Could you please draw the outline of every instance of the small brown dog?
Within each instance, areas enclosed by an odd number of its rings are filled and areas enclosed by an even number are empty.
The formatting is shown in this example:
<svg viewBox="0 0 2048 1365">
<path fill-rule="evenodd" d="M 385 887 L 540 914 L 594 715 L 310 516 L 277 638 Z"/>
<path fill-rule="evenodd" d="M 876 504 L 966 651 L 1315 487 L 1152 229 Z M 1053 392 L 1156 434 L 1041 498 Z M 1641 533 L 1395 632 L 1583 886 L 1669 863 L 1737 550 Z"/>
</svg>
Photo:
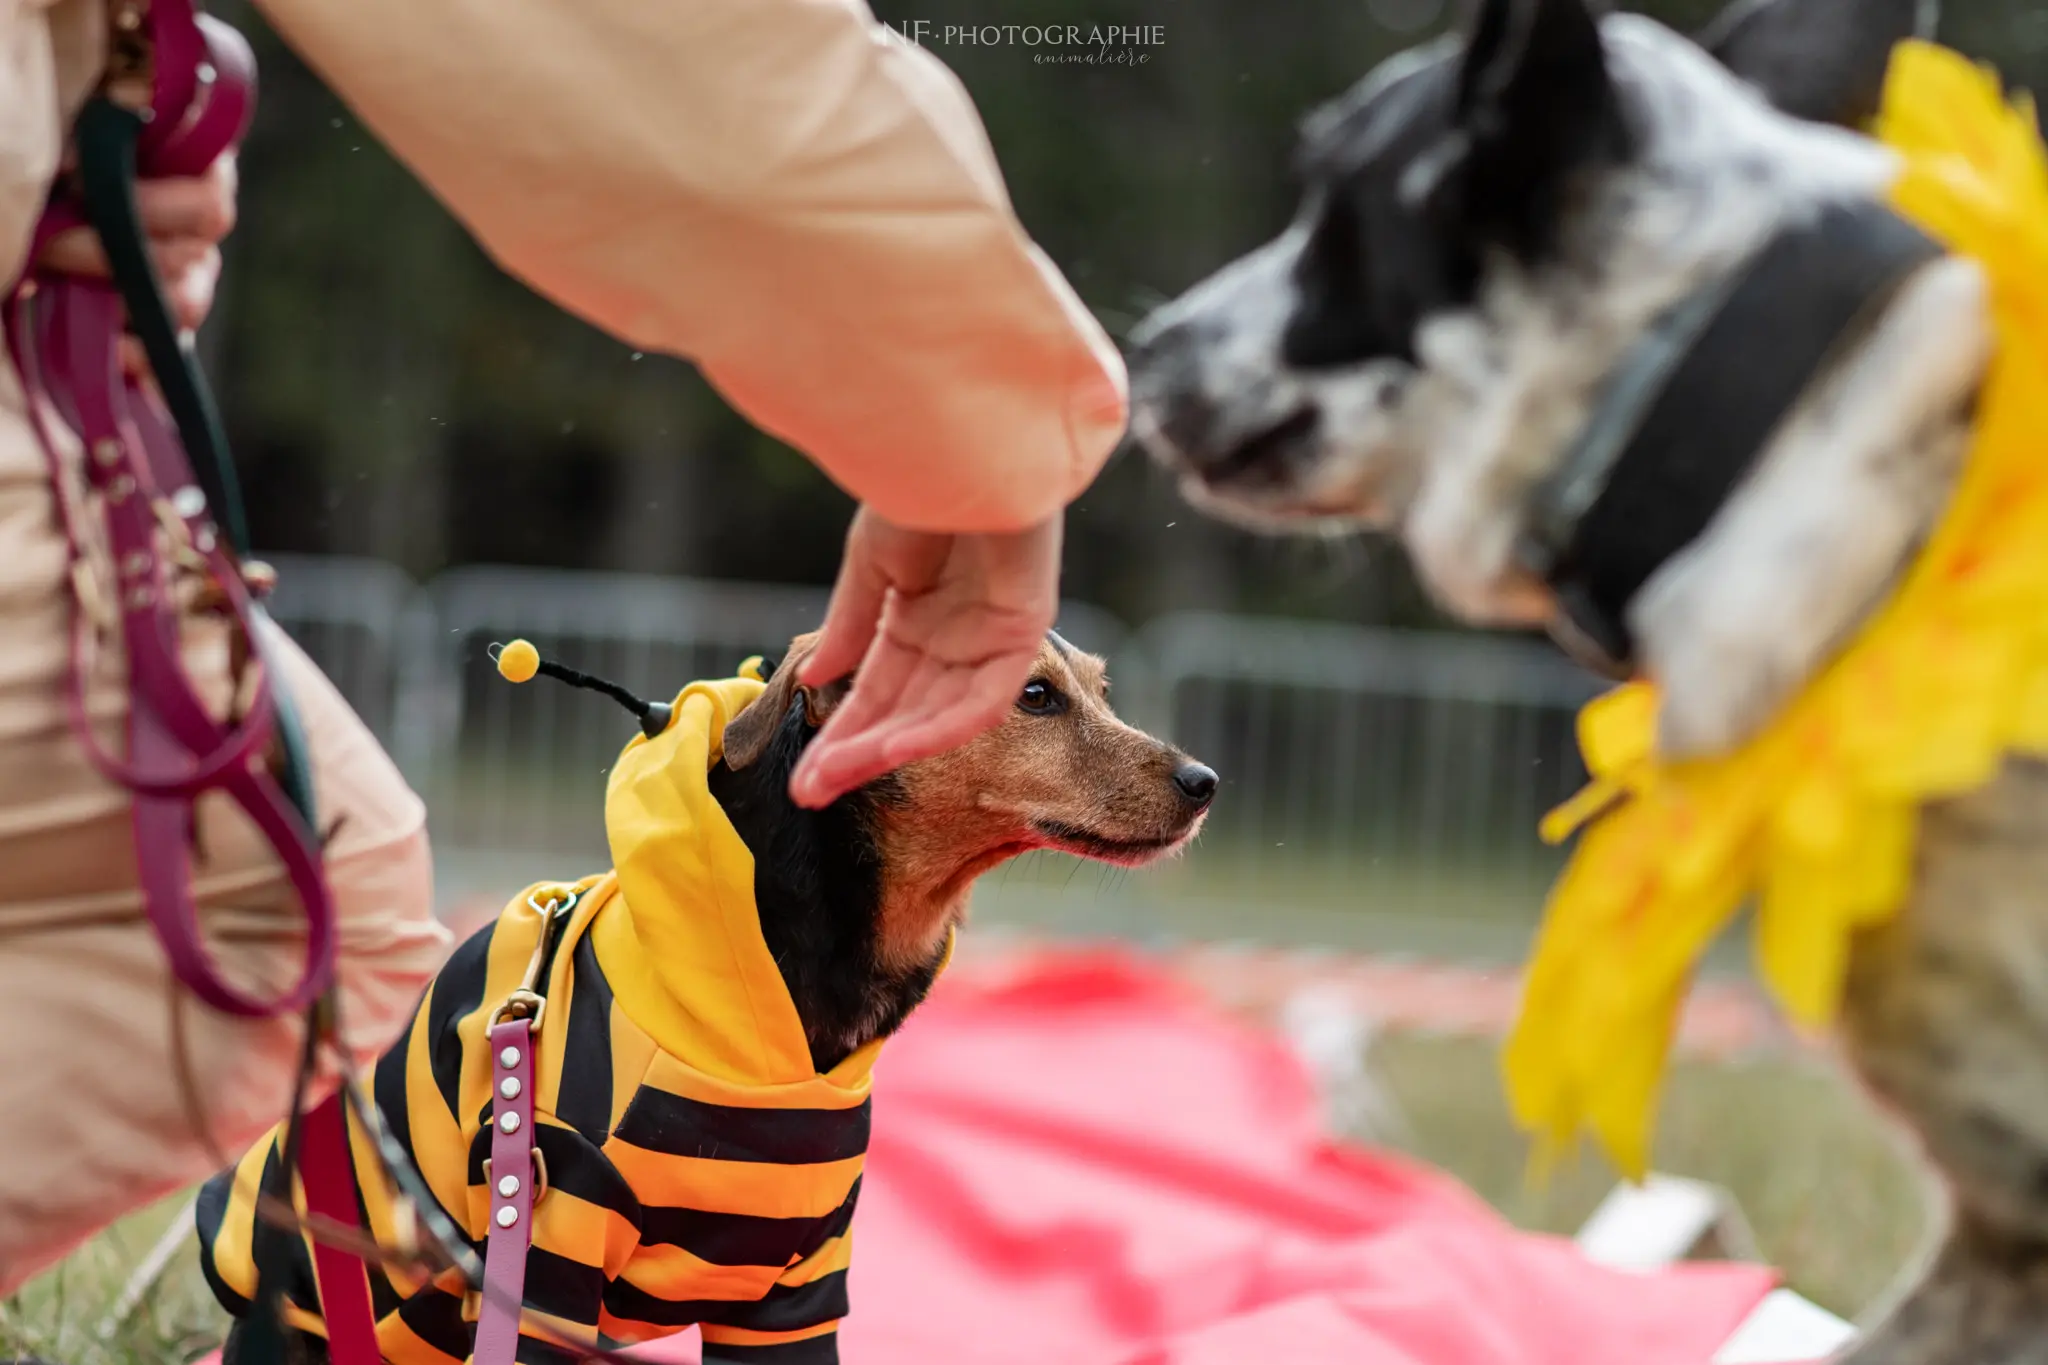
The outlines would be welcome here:
<svg viewBox="0 0 2048 1365">
<path fill-rule="evenodd" d="M 724 764 L 712 774 L 712 792 L 757 856 L 756 889 L 764 930 L 794 996 L 821 1071 L 868 1040 L 892 1033 L 927 990 L 950 931 L 964 919 L 974 879 L 1019 854 L 1047 848 L 1098 861 L 1135 866 L 1172 854 L 1193 838 L 1216 791 L 1218 775 L 1174 748 L 1122 722 L 1110 708 L 1105 662 L 1050 634 L 1011 715 L 999 727 L 955 751 L 908 766 L 817 815 L 795 809 L 784 792 L 800 751 L 845 693 L 844 683 L 816 691 L 797 684 L 795 663 L 814 645 L 814 635 L 795 640 L 789 658 L 770 672 L 767 692 L 727 727 Z M 873 887 L 857 877 L 805 878 L 823 860 L 871 864 Z"/>
<path fill-rule="evenodd" d="M 606 876 L 531 888 L 460 948 L 429 989 L 411 1028 L 376 1067 L 375 1099 L 448 1216 L 481 1252 L 488 1225 L 493 1063 L 485 1024 L 528 970 L 547 997 L 535 1058 L 533 1134 L 546 1189 L 534 1206 L 524 1288 L 528 1316 L 609 1344 L 645 1341 L 699 1325 L 707 1362 L 831 1365 L 845 1301 L 848 1237 L 868 1135 L 870 1069 L 879 1043 L 899 1028 L 942 970 L 977 876 L 1034 848 L 1136 866 L 1178 851 L 1197 833 L 1219 782 L 1215 772 L 1119 720 L 1108 706 L 1105 664 L 1050 634 L 1011 715 L 995 729 L 955 751 L 908 766 L 816 812 L 795 807 L 786 789 L 800 754 L 846 690 L 802 686 L 796 665 L 814 638 L 748 677 L 693 684 L 670 707 L 632 701 L 647 734 L 620 756 L 606 808 L 617 869 Z M 203 1267 L 220 1301 L 239 1318 L 224 1354 L 237 1365 L 257 1305 L 255 1193 L 275 1177 L 283 1134 L 273 1134 L 207 1185 L 198 1205 Z M 371 1270 L 381 1349 L 397 1365 L 453 1365 L 473 1351 L 475 1304 L 449 1279 L 407 1283 Z M 325 1357 L 310 1255 L 294 1244 L 280 1264 L 287 1328 L 308 1362 Z M 519 1358 L 567 1358 L 535 1338 Z M 371 1227 L 393 1226 L 390 1209 L 370 1204 Z"/>
</svg>

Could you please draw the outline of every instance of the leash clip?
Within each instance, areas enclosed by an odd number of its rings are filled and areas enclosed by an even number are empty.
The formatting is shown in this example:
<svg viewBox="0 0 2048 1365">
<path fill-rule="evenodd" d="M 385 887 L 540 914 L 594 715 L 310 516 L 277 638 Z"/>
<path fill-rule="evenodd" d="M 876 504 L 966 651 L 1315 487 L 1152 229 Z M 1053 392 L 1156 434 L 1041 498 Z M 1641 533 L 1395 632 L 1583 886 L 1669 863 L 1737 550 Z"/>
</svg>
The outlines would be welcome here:
<svg viewBox="0 0 2048 1365">
<path fill-rule="evenodd" d="M 540 891 L 528 896 L 528 905 L 542 917 L 541 931 L 520 983 L 491 1016 L 492 1025 L 521 1020 L 528 1021 L 531 1034 L 538 1035 L 545 1010 L 546 999 L 541 993 L 541 974 L 548 959 L 555 932 L 568 918 L 580 898 L 579 891 L 571 889 L 559 896 L 550 894 L 544 905 L 540 899 Z"/>
<path fill-rule="evenodd" d="M 529 988 L 521 987 L 511 992 L 492 1018 L 493 1025 L 520 1020 L 528 1021 L 532 1032 L 538 1032 L 545 1007 L 545 998 Z"/>
</svg>

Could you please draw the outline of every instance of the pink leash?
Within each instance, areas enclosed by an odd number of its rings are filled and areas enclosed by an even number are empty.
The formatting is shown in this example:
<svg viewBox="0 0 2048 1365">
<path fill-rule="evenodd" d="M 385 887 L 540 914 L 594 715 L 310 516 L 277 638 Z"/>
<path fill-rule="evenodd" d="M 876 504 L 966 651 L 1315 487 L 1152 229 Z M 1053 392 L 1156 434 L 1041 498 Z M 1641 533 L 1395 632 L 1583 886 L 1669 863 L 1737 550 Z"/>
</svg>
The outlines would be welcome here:
<svg viewBox="0 0 2048 1365">
<path fill-rule="evenodd" d="M 134 842 L 146 912 L 176 979 L 209 1007 L 251 1020 L 305 1011 L 308 1034 L 296 1095 L 308 1084 L 323 1019 L 332 1024 L 336 913 L 323 875 L 303 740 L 277 674 L 265 661 L 260 566 L 242 562 L 248 545 L 231 463 L 202 377 L 174 334 L 134 204 L 135 179 L 199 175 L 246 133 L 255 98 L 254 54 L 234 29 L 196 11 L 194 0 L 112 0 L 109 75 L 78 121 L 79 195 L 55 194 L 36 231 L 28 271 L 6 295 L 4 325 L 71 548 L 75 607 L 66 704 L 72 728 L 97 771 L 132 793 Z M 225 980 L 206 949 L 192 890 L 191 843 L 196 800 L 213 790 L 232 798 L 272 845 L 308 920 L 305 953 L 296 982 L 267 998 Z M 490 1212 L 474 1365 L 514 1365 L 533 1212 L 546 1180 L 533 1137 L 533 1056 L 546 982 L 531 978 L 499 1011 L 490 1029 L 494 1080 Z M 281 1197 L 288 1197 L 294 1155 L 309 1215 L 349 1229 L 361 1228 L 346 1086 L 306 1113 L 293 1103 Z M 178 587 L 197 582 L 210 609 L 229 616 L 259 670 L 245 714 L 216 721 L 182 665 Z M 314 1262 L 331 1358 L 339 1365 L 375 1365 L 381 1358 L 363 1262 L 315 1236 Z M 108 753 L 90 722 L 87 693 L 100 632 L 119 628 L 130 675 L 127 755 Z M 38 270 L 32 265 L 51 236 L 91 220 L 114 268 L 111 283 Z M 379 1158 L 446 1247 L 460 1242 L 402 1153 L 385 1142 L 372 1108 L 365 1127 L 379 1135 Z M 97 587 L 86 551 L 91 501 L 97 502 L 115 566 L 111 599 Z M 129 327 L 145 342 L 159 393 L 124 375 L 118 342 Z M 87 505 L 76 497 L 52 425 L 62 422 L 83 442 Z M 258 1252 L 258 1316 L 277 1307 L 281 1258 Z M 576 897 L 547 907 L 536 969 Z M 282 1324 L 274 1320 L 262 1345 L 247 1343 L 255 1365 L 284 1350 Z M 274 741 L 281 750 L 280 780 L 264 768 Z M 258 1226 L 259 1245 L 278 1246 L 276 1229 Z"/>
<path fill-rule="evenodd" d="M 135 178 L 200 175 L 246 132 L 254 96 L 254 54 L 234 29 L 196 13 L 191 0 L 117 0 L 110 7 L 109 75 L 76 128 L 80 167 L 77 185 L 55 195 L 34 236 L 29 271 L 8 290 L 6 338 L 49 467 L 60 516 L 71 545 L 75 607 L 67 706 L 72 729 L 98 771 L 133 794 L 134 844 L 146 914 L 178 981 L 211 1008 L 252 1020 L 307 1010 L 310 1064 L 314 1003 L 328 991 L 334 974 L 335 912 L 322 872 L 303 748 L 273 670 L 262 666 L 245 716 L 217 722 L 182 666 L 178 573 L 237 623 L 238 644 L 262 661 L 261 610 L 237 552 L 245 548 L 231 469 L 202 379 L 173 332 L 134 204 Z M 208 790 L 224 793 L 244 811 L 273 847 L 307 918 L 306 950 L 296 982 L 268 999 L 225 980 L 205 948 L 192 888 L 191 845 L 196 800 Z M 350 1226 L 360 1222 L 340 1093 L 300 1119 L 308 1208 Z M 371 1365 L 379 1359 L 362 1264 L 323 1250 L 318 1256 L 322 1296 L 340 1365 Z M 119 628 L 130 675 L 126 758 L 106 752 L 90 721 L 87 694 L 99 631 Z M 86 487 L 97 500 L 115 569 L 111 594 L 98 589 L 85 549 L 88 508 L 79 504 L 52 428 L 65 423 L 83 443 Z M 38 270 L 32 264 L 49 238 L 91 218 L 114 269 L 111 283 Z M 141 336 L 168 407 L 122 371 L 118 346 L 128 325 Z M 197 439 L 207 448 L 216 492 L 225 491 L 235 545 L 225 545 L 187 447 Z M 273 739 L 282 743 L 289 794 L 263 767 Z"/>
<path fill-rule="evenodd" d="M 537 1043 L 534 1017 L 506 1017 L 503 1011 L 488 1033 L 493 1082 L 491 1159 L 486 1171 L 490 1200 L 490 1225 L 486 1244 L 484 1291 L 474 1346 L 473 1365 L 512 1365 L 517 1347 L 527 1258 L 531 1240 L 537 1163 L 533 1127 L 533 1051 Z"/>
<path fill-rule="evenodd" d="M 210 1006 L 237 1017 L 264 1018 L 303 1010 L 327 987 L 333 974 L 334 915 L 312 830 L 260 764 L 276 732 L 276 683 L 262 668 L 246 716 L 226 724 L 214 720 L 182 667 L 173 566 L 197 573 L 254 649 L 261 650 L 248 577 L 220 534 L 177 429 L 154 397 L 122 372 L 118 349 L 125 300 L 113 282 L 33 271 L 17 283 L 8 302 L 7 337 L 51 471 L 59 512 L 73 548 L 73 581 L 82 596 L 75 614 L 67 707 L 74 732 L 98 771 L 135 794 L 133 827 L 146 911 L 179 981 Z M 276 850 L 308 920 L 306 951 L 298 980 L 272 999 L 252 995 L 222 977 L 204 948 L 191 891 L 190 841 L 193 803 L 209 789 L 225 792 L 244 810 Z M 243 135 L 253 108 L 254 61 L 247 44 L 230 27 L 194 15 L 188 0 L 157 0 L 143 21 L 130 0 L 114 9 L 117 38 L 145 21 L 155 42 L 156 97 L 135 154 L 150 176 L 198 175 Z M 85 698 L 98 630 L 118 625 L 131 673 L 127 759 L 106 753 L 91 723 Z M 75 503 L 49 423 L 66 423 L 84 444 L 86 485 L 98 497 L 115 570 L 111 601 L 92 586 L 83 509 Z M 86 220 L 74 204 L 59 197 L 38 225 L 34 246 Z"/>
</svg>

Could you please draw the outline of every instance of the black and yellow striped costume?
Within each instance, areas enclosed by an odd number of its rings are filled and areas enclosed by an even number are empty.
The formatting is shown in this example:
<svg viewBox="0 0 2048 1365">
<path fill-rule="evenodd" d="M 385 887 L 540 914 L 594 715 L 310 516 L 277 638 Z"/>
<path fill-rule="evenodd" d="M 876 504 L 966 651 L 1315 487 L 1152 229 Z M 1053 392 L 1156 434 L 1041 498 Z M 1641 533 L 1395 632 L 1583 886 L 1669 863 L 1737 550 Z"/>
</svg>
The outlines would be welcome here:
<svg viewBox="0 0 2048 1365">
<path fill-rule="evenodd" d="M 752 857 L 705 786 L 725 722 L 761 690 L 746 677 L 694 684 L 680 695 L 667 730 L 628 746 L 612 776 L 605 814 L 617 871 L 575 885 L 581 896 L 553 954 L 536 1059 L 536 1141 L 547 1167 L 526 1275 L 527 1321 L 566 1327 L 570 1339 L 630 1344 L 700 1324 L 707 1360 L 804 1365 L 837 1361 L 835 1327 L 846 1311 L 849 1232 L 869 1130 L 869 1082 L 879 1040 L 820 1075 L 754 910 Z M 374 1099 L 445 1211 L 466 1230 L 480 1256 L 488 1227 L 483 1162 L 489 1150 L 490 1066 L 485 1039 L 489 1018 L 525 973 L 542 927 L 531 900 L 572 888 L 544 886 L 521 893 L 500 919 L 463 944 L 428 992 L 408 1033 L 375 1068 Z M 451 1365 L 468 1357 L 478 1306 L 456 1283 L 414 1283 L 370 1272 L 381 1350 L 396 1365 Z M 282 1136 L 274 1133 L 206 1187 L 198 1214 L 204 1267 L 217 1295 L 232 1312 L 246 1313 L 253 1290 L 254 1194 Z M 352 1132 L 368 1228 L 388 1245 L 394 1236 L 392 1204 L 360 1133 Z M 288 1293 L 301 1325 L 319 1331 L 309 1252 L 305 1247 Z M 522 1363 L 572 1359 L 536 1332 L 520 1341 Z"/>
</svg>

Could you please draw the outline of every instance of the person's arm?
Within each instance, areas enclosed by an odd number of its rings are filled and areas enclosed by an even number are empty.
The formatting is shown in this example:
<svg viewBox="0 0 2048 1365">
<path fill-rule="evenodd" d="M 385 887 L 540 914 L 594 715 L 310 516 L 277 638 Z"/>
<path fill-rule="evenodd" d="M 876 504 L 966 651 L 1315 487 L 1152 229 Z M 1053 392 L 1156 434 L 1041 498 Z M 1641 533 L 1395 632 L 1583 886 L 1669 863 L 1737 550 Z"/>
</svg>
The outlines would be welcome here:
<svg viewBox="0 0 2048 1365">
<path fill-rule="evenodd" d="M 630 344 L 691 359 L 748 418 L 799 448 L 876 513 L 901 528 L 956 534 L 1019 531 L 1055 516 L 1096 474 L 1124 430 L 1125 376 L 1116 348 L 1015 220 L 981 124 L 961 85 L 939 61 L 879 26 L 856 0 L 258 0 L 276 27 L 514 275 Z"/>
</svg>

